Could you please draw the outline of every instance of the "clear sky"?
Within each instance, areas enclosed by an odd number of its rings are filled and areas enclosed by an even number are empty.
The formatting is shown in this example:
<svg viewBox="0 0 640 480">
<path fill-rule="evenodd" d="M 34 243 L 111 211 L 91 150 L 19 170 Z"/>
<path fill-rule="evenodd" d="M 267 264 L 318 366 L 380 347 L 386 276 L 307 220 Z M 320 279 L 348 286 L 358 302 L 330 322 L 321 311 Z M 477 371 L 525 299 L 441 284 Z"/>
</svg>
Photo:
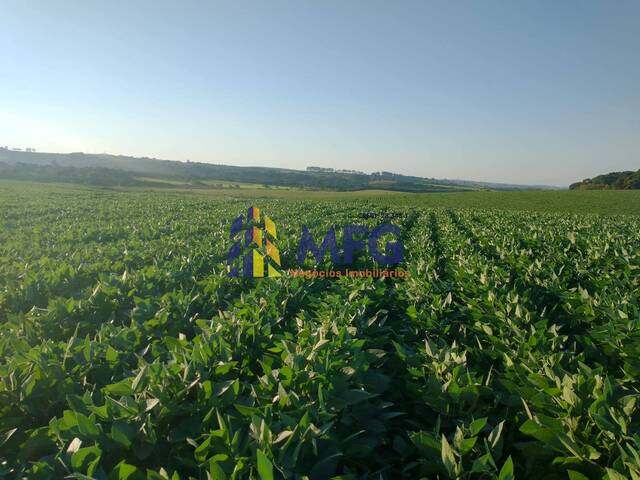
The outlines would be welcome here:
<svg viewBox="0 0 640 480">
<path fill-rule="evenodd" d="M 100 152 L 219 163 L 304 168 L 311 165 L 376 171 L 380 169 L 429 177 L 560 185 L 608 171 L 640 168 L 640 2 L 635 0 L 597 1 L 313 1 L 133 1 L 3 0 L 0 4 L 0 145 L 64 152 L 73 151 Z"/>
</svg>

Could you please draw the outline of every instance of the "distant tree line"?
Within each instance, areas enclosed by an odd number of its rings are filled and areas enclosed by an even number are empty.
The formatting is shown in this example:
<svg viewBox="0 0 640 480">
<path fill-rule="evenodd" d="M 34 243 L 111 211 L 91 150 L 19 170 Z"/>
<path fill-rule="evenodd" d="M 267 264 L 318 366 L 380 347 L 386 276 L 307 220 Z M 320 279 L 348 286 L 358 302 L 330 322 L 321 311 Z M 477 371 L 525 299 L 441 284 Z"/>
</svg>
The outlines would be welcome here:
<svg viewBox="0 0 640 480">
<path fill-rule="evenodd" d="M 312 190 L 351 191 L 370 189 L 379 189 L 409 192 L 440 192 L 490 189 L 495 190 L 533 189 L 539 187 L 533 187 L 453 180 L 440 180 L 397 174 L 385 171 L 369 175 L 355 170 L 333 170 L 321 167 L 310 167 L 305 171 L 279 168 L 259 167 L 242 167 L 207 163 L 161 160 L 144 157 L 140 158 L 106 154 L 90 154 L 79 152 L 64 154 L 0 150 L 0 161 L 10 165 L 26 164 L 49 168 L 5 167 L 0 176 L 36 177 L 42 181 L 57 181 L 100 185 L 145 186 L 157 179 L 158 186 L 168 187 L 166 180 L 185 182 L 188 188 L 213 188 L 212 183 L 269 185 L 273 187 L 288 187 Z M 60 168 L 94 169 L 85 171 L 71 170 L 65 171 Z"/>
<path fill-rule="evenodd" d="M 98 186 L 163 186 L 162 184 L 138 180 L 129 172 L 98 167 L 73 167 L 54 165 L 43 165 L 20 163 L 10 163 L 0 162 L 0 178 L 8 179 L 60 183 L 71 183 Z"/>
<path fill-rule="evenodd" d="M 182 162 L 106 155 L 70 154 L 49 154 L 3 151 L 0 155 L 0 178 L 110 186 L 145 186 L 172 187 L 161 180 L 177 180 L 188 184 L 180 187 L 197 188 L 216 188 L 210 181 L 228 182 L 233 185 L 243 183 L 315 190 L 352 191 L 376 188 L 408 192 L 449 191 L 449 185 L 426 184 L 420 177 L 398 176 L 382 186 L 372 181 L 382 177 L 359 173 L 323 172 L 303 171 L 264 167 L 241 167 L 193 162 Z M 143 181 L 135 177 L 147 177 Z M 154 184 L 153 179 L 159 180 Z"/>
<path fill-rule="evenodd" d="M 640 189 L 640 169 L 634 173 L 634 171 L 612 172 L 583 180 L 583 181 L 574 183 L 570 185 L 570 189 L 574 190 L 605 189 Z"/>
</svg>

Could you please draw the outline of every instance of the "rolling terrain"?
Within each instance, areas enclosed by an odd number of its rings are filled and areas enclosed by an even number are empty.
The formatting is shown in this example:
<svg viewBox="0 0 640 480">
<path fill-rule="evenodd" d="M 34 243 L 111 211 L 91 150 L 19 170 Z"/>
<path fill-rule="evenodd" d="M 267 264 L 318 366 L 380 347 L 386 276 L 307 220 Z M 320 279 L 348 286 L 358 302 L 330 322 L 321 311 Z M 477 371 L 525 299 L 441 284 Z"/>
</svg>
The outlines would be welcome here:
<svg viewBox="0 0 640 480">
<path fill-rule="evenodd" d="M 215 188 L 215 183 L 230 182 L 232 186 L 243 183 L 280 187 L 290 187 L 311 190 L 355 191 L 373 189 L 410 192 L 445 192 L 487 190 L 519 190 L 548 189 L 552 187 L 514 185 L 428 178 L 401 175 L 390 172 L 377 172 L 373 174 L 355 173 L 345 173 L 338 171 L 308 171 L 262 167 L 242 167 L 193 162 L 185 162 L 100 154 L 71 153 L 62 154 L 16 151 L 5 149 L 0 151 L 0 177 L 21 180 L 47 181 L 103 185 L 137 185 L 160 186 L 168 181 L 178 181 L 191 188 Z"/>
</svg>

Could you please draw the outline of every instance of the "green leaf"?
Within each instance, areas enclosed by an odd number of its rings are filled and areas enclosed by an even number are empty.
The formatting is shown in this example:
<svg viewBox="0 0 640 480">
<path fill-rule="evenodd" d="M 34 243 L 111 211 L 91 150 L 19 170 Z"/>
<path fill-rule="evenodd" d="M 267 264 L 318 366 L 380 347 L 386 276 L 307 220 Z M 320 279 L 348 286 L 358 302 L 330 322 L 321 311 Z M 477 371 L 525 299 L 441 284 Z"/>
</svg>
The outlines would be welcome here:
<svg viewBox="0 0 640 480">
<path fill-rule="evenodd" d="M 260 412 L 259 408 L 251 407 L 239 404 L 234 404 L 234 408 L 240 413 L 245 416 L 251 416 L 255 414 L 259 414 Z"/>
<path fill-rule="evenodd" d="M 437 438 L 430 433 L 425 431 L 420 431 L 418 432 L 411 432 L 409 436 L 411 440 L 423 456 L 427 458 L 437 456 L 441 451 L 441 442 L 438 441 Z"/>
<path fill-rule="evenodd" d="M 567 472 L 570 480 L 589 480 L 589 478 L 581 473 L 578 472 L 573 470 L 568 470 Z"/>
<path fill-rule="evenodd" d="M 105 356 L 106 360 L 111 363 L 116 362 L 118 358 L 118 351 L 113 348 L 114 347 L 108 346 Z"/>
<path fill-rule="evenodd" d="M 515 480 L 513 462 L 510 455 L 502 467 L 498 476 L 498 480 Z"/>
<path fill-rule="evenodd" d="M 139 471 L 135 466 L 128 464 L 123 461 L 116 466 L 112 472 L 111 476 L 115 476 L 119 480 L 127 480 L 137 472 Z"/>
<path fill-rule="evenodd" d="M 91 437 L 96 437 L 100 435 L 100 430 L 96 425 L 95 421 L 91 420 L 86 416 L 80 413 L 74 412 L 76 416 L 79 430 L 81 434 Z"/>
<path fill-rule="evenodd" d="M 626 476 L 611 468 L 606 468 L 607 475 L 605 477 L 606 480 L 628 480 Z"/>
<path fill-rule="evenodd" d="M 95 446 L 80 448 L 71 455 L 71 465 L 74 470 L 91 475 L 95 467 L 101 458 L 102 453 L 99 447 Z"/>
<path fill-rule="evenodd" d="M 235 381 L 236 380 L 228 380 L 220 383 L 216 383 L 213 389 L 213 395 L 215 396 L 219 396 L 223 394 L 232 386 Z"/>
<path fill-rule="evenodd" d="M 502 431 L 504 427 L 505 421 L 506 420 L 502 420 L 496 427 L 494 427 L 489 435 L 488 440 L 491 446 L 492 447 L 496 447 L 501 437 Z"/>
<path fill-rule="evenodd" d="M 207 458 L 210 447 L 211 441 L 211 436 L 208 436 L 196 449 L 194 452 L 195 459 L 199 462 L 204 462 Z"/>
<path fill-rule="evenodd" d="M 367 400 L 376 396 L 364 390 L 353 389 L 342 393 L 339 398 L 339 404 L 346 406 L 354 405 L 363 401 Z"/>
<path fill-rule="evenodd" d="M 208 472 L 210 480 L 226 480 L 227 476 L 224 471 L 216 461 L 211 460 L 209 463 L 209 468 Z"/>
<path fill-rule="evenodd" d="M 553 442 L 558 436 L 560 432 L 556 432 L 548 428 L 546 428 L 540 425 L 535 421 L 530 419 L 526 421 L 520 428 L 520 431 L 525 434 L 531 436 L 544 443 L 549 444 Z"/>
<path fill-rule="evenodd" d="M 141 368 L 141 369 L 134 379 L 131 385 L 131 389 L 135 392 L 136 392 L 140 391 L 138 390 L 144 387 L 144 381 L 146 377 L 147 366 L 146 365 Z"/>
<path fill-rule="evenodd" d="M 488 453 L 476 459 L 475 459 L 472 466 L 471 473 L 488 473 L 492 471 L 491 465 L 493 464 L 493 460 L 490 453 Z"/>
<path fill-rule="evenodd" d="M 472 436 L 475 436 L 479 434 L 482 429 L 486 426 L 488 418 L 484 417 L 473 421 L 469 426 L 469 430 L 470 430 Z"/>
<path fill-rule="evenodd" d="M 257 467 L 259 475 L 262 480 L 274 480 L 273 471 L 273 466 L 271 462 L 267 456 L 262 450 L 258 449 L 257 452 Z"/>
<path fill-rule="evenodd" d="M 339 459 L 344 455 L 340 452 L 329 456 L 321 460 L 314 465 L 311 470 L 310 474 L 311 478 L 330 478 L 334 479 L 337 477 L 333 477 Z"/>
<path fill-rule="evenodd" d="M 104 389 L 106 393 L 119 396 L 126 396 L 134 394 L 128 380 L 125 379 L 119 382 L 105 386 Z"/>
<path fill-rule="evenodd" d="M 131 447 L 133 439 L 135 435 L 135 428 L 128 422 L 120 420 L 116 420 L 112 425 L 110 435 L 113 441 L 127 448 Z"/>
</svg>

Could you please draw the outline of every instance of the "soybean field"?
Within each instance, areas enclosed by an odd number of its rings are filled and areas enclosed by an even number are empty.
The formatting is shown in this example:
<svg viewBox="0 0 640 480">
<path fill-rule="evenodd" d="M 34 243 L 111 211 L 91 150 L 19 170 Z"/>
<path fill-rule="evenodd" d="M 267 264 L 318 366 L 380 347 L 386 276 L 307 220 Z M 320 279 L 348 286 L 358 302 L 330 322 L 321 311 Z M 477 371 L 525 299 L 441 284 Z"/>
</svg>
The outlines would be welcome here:
<svg viewBox="0 0 640 480">
<path fill-rule="evenodd" d="M 34 188 L 15 183 L 0 191 L 0 478 L 5 479 L 369 479 L 640 479 L 640 216 L 509 210 L 398 203 L 392 197 L 351 199 L 245 198 L 65 187 Z M 372 227 L 384 222 L 400 226 L 407 278 L 302 278 L 285 274 L 294 267 L 303 224 L 320 240 L 328 228 L 354 224 Z M 231 222 L 254 203 L 277 224 L 283 276 L 263 279 L 231 278 L 226 274 Z M 377 267 L 367 251 L 358 254 L 354 268 Z M 328 255 L 319 265 L 308 255 L 306 268 L 334 268 Z"/>
</svg>

